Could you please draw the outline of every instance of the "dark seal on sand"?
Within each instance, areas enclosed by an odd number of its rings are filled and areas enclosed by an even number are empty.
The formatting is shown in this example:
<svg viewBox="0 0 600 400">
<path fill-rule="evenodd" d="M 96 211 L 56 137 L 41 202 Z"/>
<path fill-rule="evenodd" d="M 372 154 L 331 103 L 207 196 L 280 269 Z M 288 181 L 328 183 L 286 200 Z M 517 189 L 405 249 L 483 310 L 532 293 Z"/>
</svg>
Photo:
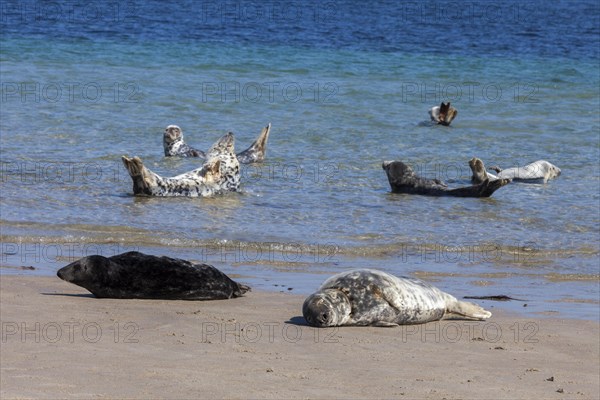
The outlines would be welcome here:
<svg viewBox="0 0 600 400">
<path fill-rule="evenodd" d="M 228 299 L 241 296 L 251 288 L 232 280 L 226 275 L 214 267 L 206 264 L 194 264 L 188 261 L 164 256 L 160 257 L 136 252 L 128 252 L 107 258 L 99 255 L 85 257 L 62 268 L 57 273 L 58 277 L 73 284 L 83 287 L 99 298 L 191 300 L 207 300 Z"/>
</svg>

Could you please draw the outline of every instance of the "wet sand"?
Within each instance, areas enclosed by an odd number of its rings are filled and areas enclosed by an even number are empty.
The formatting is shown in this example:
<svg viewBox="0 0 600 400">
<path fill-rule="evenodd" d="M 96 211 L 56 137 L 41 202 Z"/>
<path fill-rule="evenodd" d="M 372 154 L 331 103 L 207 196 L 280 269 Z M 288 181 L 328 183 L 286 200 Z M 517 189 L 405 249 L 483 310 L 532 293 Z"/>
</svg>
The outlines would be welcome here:
<svg viewBox="0 0 600 400">
<path fill-rule="evenodd" d="M 396 328 L 350 327 L 317 330 L 304 325 L 300 309 L 304 296 L 278 293 L 250 292 L 245 297 L 226 301 L 197 302 L 175 301 L 97 299 L 84 289 L 51 277 L 0 276 L 0 317 L 2 326 L 0 393 L 1 398 L 361 398 L 564 399 L 600 399 L 599 324 L 593 321 L 524 318 L 497 311 L 487 322 L 449 321 Z"/>
</svg>

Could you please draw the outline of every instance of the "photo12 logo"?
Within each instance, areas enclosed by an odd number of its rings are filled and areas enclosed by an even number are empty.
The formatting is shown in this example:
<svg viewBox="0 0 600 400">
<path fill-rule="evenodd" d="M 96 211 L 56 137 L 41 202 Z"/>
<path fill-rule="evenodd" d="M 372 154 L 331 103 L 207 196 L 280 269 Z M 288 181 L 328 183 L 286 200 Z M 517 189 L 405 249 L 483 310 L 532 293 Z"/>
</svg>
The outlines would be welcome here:
<svg viewBox="0 0 600 400">
<path fill-rule="evenodd" d="M 401 101 L 405 103 L 415 101 L 434 105 L 443 102 L 466 102 L 470 103 L 481 102 L 485 102 L 496 103 L 502 101 L 511 101 L 517 103 L 539 103 L 539 87 L 538 83 L 522 82 L 505 83 L 495 82 L 424 82 L 412 81 L 410 82 L 400 82 L 400 88 Z"/>
<path fill-rule="evenodd" d="M 217 82 L 201 82 L 201 98 L 203 103 L 213 102 L 230 103 L 239 103 L 243 102 L 256 103 L 265 103 L 269 104 L 278 103 L 296 103 L 302 101 L 323 104 L 337 104 L 339 100 L 335 97 L 339 94 L 339 86 L 334 82 L 282 82 L 278 81 L 260 82 L 239 82 L 235 81 Z"/>
<path fill-rule="evenodd" d="M 107 84 L 98 82 L 37 82 L 33 81 L 25 82 L 8 82 L 4 81 L 0 83 L 1 93 L 1 103 L 14 102 L 19 102 L 23 104 L 30 103 L 54 103 L 65 102 L 69 103 L 82 102 L 91 104 L 101 102 L 124 103 L 136 103 L 140 101 L 140 89 L 136 82 L 112 82 Z"/>
<path fill-rule="evenodd" d="M 501 341 L 517 343 L 538 343 L 539 339 L 537 335 L 539 331 L 539 325 L 535 322 L 516 322 L 508 327 L 503 327 L 499 324 L 494 322 L 456 321 L 446 321 L 442 322 L 435 322 L 418 325 L 406 325 L 401 327 L 401 339 L 403 343 L 416 340 L 423 342 L 446 343 L 456 343 L 462 340 L 475 341 L 481 341 L 491 343 L 497 343 Z"/>
<path fill-rule="evenodd" d="M 75 162 L 39 161 L 0 161 L 0 182 L 4 183 L 8 182 L 19 185 L 36 185 L 42 183 L 48 184 L 69 185 L 82 185 L 104 181 L 115 183 L 127 178 L 123 175 L 123 168 L 121 162 L 106 162 L 98 163 L 94 162 L 86 163 Z"/>
<path fill-rule="evenodd" d="M 241 171 L 241 175 L 244 182 L 279 181 L 287 183 L 304 184 L 312 186 L 315 184 L 330 184 L 334 181 L 339 179 L 342 164 L 330 162 L 323 163 L 317 162 L 306 165 L 299 163 L 292 163 L 266 162 L 259 164 L 250 164 L 245 166 Z"/>
<path fill-rule="evenodd" d="M 528 2 L 508 2 L 468 1 L 454 2 L 450 1 L 440 2 L 427 2 L 411 1 L 409 2 L 402 2 L 399 7 L 402 22 L 407 23 L 429 24 L 438 23 L 450 23 L 491 24 L 500 22 L 505 23 L 517 23 L 535 20 L 538 18 L 539 13 L 544 11 L 542 7 L 538 7 L 534 4 L 528 4 Z"/>
<path fill-rule="evenodd" d="M 200 14 L 200 20 L 202 24 L 209 25 L 236 26 L 266 24 L 287 24 L 309 22 L 327 23 L 339 19 L 339 12 L 337 4 L 332 1 L 307 2 L 303 1 L 282 1 L 230 0 L 223 1 L 204 1 L 194 2 Z"/>
<path fill-rule="evenodd" d="M 73 321 L 57 322 L 56 321 L 43 323 L 39 322 L 29 322 L 3 321 L 1 324 L 1 343 L 5 344 L 14 341 L 25 343 L 74 343 L 79 341 L 87 343 L 97 343 L 103 340 L 109 340 L 115 343 L 139 343 L 137 336 L 140 327 L 135 322 L 118 323 L 116 322 L 109 326 L 103 326 L 96 322 L 92 322 L 82 323 Z"/>
<path fill-rule="evenodd" d="M 246 323 L 232 322 L 221 323 L 209 322 L 203 322 L 201 325 L 201 343 L 211 343 L 215 342 L 224 343 L 255 343 L 259 342 L 272 343 L 280 339 L 288 343 L 297 343 L 304 339 L 315 343 L 332 343 L 334 344 L 339 342 L 339 328 L 335 327 L 327 329 L 315 328 L 284 323 L 274 322 L 250 322 Z"/>
<path fill-rule="evenodd" d="M 210 246 L 202 246 L 195 251 L 196 256 L 200 256 L 202 262 L 241 263 L 248 263 L 252 264 L 266 262 L 270 263 L 279 261 L 287 263 L 333 263 L 338 261 L 337 256 L 339 252 L 339 246 L 332 243 L 325 243 L 303 244 L 291 242 L 284 243 L 278 242 L 244 243 L 222 243 Z"/>
<path fill-rule="evenodd" d="M 536 257 L 540 256 L 541 252 L 536 242 L 517 242 L 507 244 L 491 243 L 437 243 L 418 245 L 401 245 L 398 255 L 403 263 L 413 263 L 417 262 L 426 263 L 434 262 L 439 263 L 452 263 L 457 264 L 461 263 L 488 262 L 496 263 L 501 261 L 519 263 L 530 261 Z"/>
<path fill-rule="evenodd" d="M 35 0 L 5 0 L 0 3 L 0 21 L 5 24 L 60 24 L 64 26 L 74 25 L 76 26 L 96 23 L 109 24 L 122 23 L 133 19 L 137 14 L 136 3 L 131 0 L 91 1 L 57 1 Z"/>
<path fill-rule="evenodd" d="M 132 245 L 130 246 L 119 243 L 105 243 L 101 244 L 93 243 L 28 243 L 6 242 L 3 241 L 0 246 L 2 252 L 0 256 L 2 263 L 9 264 L 23 264 L 56 263 L 62 265 L 66 262 L 73 262 L 81 258 L 93 255 L 98 255 L 109 257 L 129 251 L 138 251 L 139 247 Z"/>
</svg>

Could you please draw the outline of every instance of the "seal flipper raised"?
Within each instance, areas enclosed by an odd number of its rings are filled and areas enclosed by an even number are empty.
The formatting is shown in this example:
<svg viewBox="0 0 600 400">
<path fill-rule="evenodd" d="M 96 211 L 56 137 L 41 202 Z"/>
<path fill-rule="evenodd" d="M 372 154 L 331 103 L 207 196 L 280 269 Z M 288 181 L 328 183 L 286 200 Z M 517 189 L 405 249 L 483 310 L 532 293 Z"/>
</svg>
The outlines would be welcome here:
<svg viewBox="0 0 600 400">
<path fill-rule="evenodd" d="M 152 191 L 151 188 L 157 186 L 157 181 L 159 177 L 153 172 L 146 168 L 140 158 L 136 156 L 131 158 L 122 155 L 122 162 L 132 178 L 133 184 L 133 190 L 134 194 L 140 194 L 151 195 Z"/>
<path fill-rule="evenodd" d="M 265 161 L 264 160 L 266 153 L 266 147 L 270 132 L 271 128 L 270 122 L 265 128 L 264 127 L 258 137 L 249 148 L 237 154 L 237 157 L 240 163 L 246 164 Z"/>
</svg>

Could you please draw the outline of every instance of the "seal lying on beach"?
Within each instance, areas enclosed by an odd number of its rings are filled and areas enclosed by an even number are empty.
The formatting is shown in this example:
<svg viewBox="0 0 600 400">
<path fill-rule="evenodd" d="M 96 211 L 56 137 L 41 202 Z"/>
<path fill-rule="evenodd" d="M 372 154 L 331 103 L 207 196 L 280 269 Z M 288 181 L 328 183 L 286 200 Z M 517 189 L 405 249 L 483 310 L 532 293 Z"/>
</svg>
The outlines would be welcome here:
<svg viewBox="0 0 600 400">
<path fill-rule="evenodd" d="M 358 269 L 335 275 L 325 281 L 317 291 L 306 299 L 303 305 L 303 315 L 310 326 L 323 327 L 348 325 L 367 326 L 394 326 L 406 324 L 417 324 L 444 319 L 458 318 L 474 320 L 485 320 L 492 314 L 475 304 L 461 301 L 420 280 L 406 277 L 397 277 L 381 271 L 370 269 Z"/>
<path fill-rule="evenodd" d="M 186 144 L 183 138 L 183 134 L 181 128 L 176 125 L 169 125 L 165 130 L 163 138 L 163 143 L 165 156 L 197 157 L 206 159 L 206 155 L 203 151 L 195 149 Z M 266 147 L 271 127 L 269 123 L 261 132 L 257 139 L 253 143 L 250 147 L 237 155 L 239 162 L 245 164 L 265 161 Z"/>
<path fill-rule="evenodd" d="M 84 257 L 62 268 L 57 272 L 57 276 L 66 281 L 83 287 L 99 298 L 123 298 L 179 300 L 207 300 L 228 299 L 241 296 L 251 288 L 235 282 L 226 275 L 214 267 L 206 264 L 194 264 L 188 261 L 164 256 L 160 257 L 132 251 L 107 258 L 99 255 Z"/>
<path fill-rule="evenodd" d="M 453 106 L 452 108 L 449 101 L 446 105 L 443 101 L 440 106 L 435 106 L 430 109 L 429 113 L 431 120 L 437 123 L 445 126 L 449 126 L 450 124 L 457 115 L 457 111 Z"/>
<path fill-rule="evenodd" d="M 491 180 L 502 179 L 510 179 L 516 181 L 528 182 L 533 183 L 541 182 L 545 183 L 549 180 L 558 177 L 561 173 L 560 168 L 544 160 L 539 160 L 531 163 L 523 167 L 516 167 L 502 170 L 498 167 L 489 168 L 499 174 L 496 176 L 487 172 L 485 167 L 483 161 L 477 158 L 473 158 L 469 161 L 469 165 L 472 171 L 472 182 L 479 183 L 487 179 Z"/>
<path fill-rule="evenodd" d="M 139 157 L 129 158 L 123 155 L 122 160 L 133 181 L 133 190 L 135 195 L 162 196 L 175 196 L 204 197 L 231 191 L 237 191 L 240 183 L 240 172 L 239 163 L 234 151 L 234 137 L 232 133 L 228 133 L 212 146 L 206 155 L 207 160 L 202 167 L 174 177 L 164 178 L 145 167 Z"/>
<path fill-rule="evenodd" d="M 393 193 L 420 194 L 418 195 L 439 196 L 474 197 L 490 197 L 496 190 L 510 182 L 510 179 L 486 180 L 477 185 L 462 187 L 454 189 L 449 189 L 445 183 L 437 179 L 428 179 L 420 177 L 416 174 L 410 166 L 400 161 L 384 161 L 382 166 L 386 173 Z"/>
</svg>

